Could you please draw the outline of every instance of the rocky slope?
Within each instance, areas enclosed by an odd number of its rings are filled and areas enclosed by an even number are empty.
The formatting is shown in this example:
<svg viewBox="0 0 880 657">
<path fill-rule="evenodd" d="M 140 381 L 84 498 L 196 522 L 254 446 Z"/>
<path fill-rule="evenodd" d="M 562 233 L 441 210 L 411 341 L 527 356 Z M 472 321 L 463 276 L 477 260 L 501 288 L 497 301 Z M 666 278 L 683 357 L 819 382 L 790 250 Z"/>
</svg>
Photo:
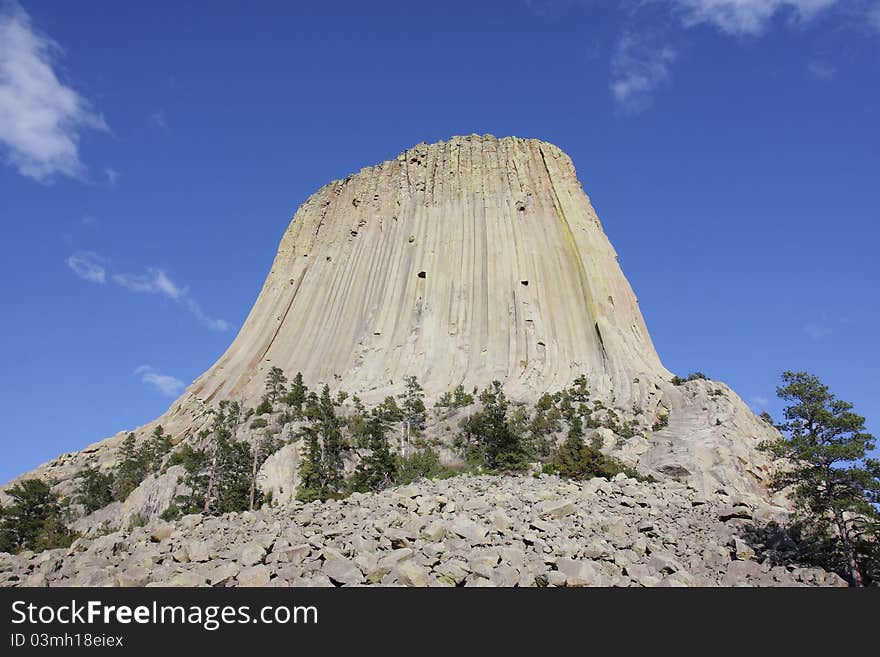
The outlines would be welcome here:
<svg viewBox="0 0 880 657">
<path fill-rule="evenodd" d="M 768 522 L 784 519 L 786 510 L 725 495 L 707 496 L 680 482 L 642 483 L 619 474 L 613 481 L 594 479 L 581 483 L 545 476 L 516 478 L 463 476 L 441 481 L 427 481 L 370 495 L 357 494 L 338 502 L 302 504 L 294 502 L 253 513 L 231 514 L 219 517 L 186 516 L 171 524 L 155 520 L 144 526 L 79 540 L 68 550 L 55 550 L 38 554 L 0 555 L 0 586 L 169 586 L 600 586 L 845 586 L 839 576 L 792 563 L 785 537 L 757 530 Z"/>
</svg>

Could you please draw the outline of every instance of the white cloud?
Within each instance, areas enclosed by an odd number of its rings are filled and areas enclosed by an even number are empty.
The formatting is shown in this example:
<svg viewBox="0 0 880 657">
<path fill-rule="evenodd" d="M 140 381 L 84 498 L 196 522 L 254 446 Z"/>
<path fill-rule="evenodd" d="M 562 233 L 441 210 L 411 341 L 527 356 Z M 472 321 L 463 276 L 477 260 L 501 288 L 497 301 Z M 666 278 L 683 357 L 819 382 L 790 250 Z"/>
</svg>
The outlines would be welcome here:
<svg viewBox="0 0 880 657">
<path fill-rule="evenodd" d="M 206 315 L 199 304 L 194 300 L 187 296 L 182 301 L 187 310 L 209 329 L 220 332 L 224 332 L 230 329 L 229 323 L 225 320 L 212 318 Z"/>
<path fill-rule="evenodd" d="M 120 176 L 119 172 L 112 168 L 106 168 L 105 171 L 106 177 L 107 175 L 108 182 L 111 186 L 115 186 Z"/>
<path fill-rule="evenodd" d="M 168 131 L 169 127 L 167 121 L 166 114 L 164 109 L 160 109 L 155 111 L 150 115 L 150 119 L 154 126 L 164 131 Z"/>
<path fill-rule="evenodd" d="M 837 68 L 832 64 L 825 61 L 813 59 L 807 63 L 807 69 L 810 74 L 818 80 L 827 81 L 833 79 L 837 72 Z"/>
<path fill-rule="evenodd" d="M 178 303 L 209 329 L 217 331 L 226 331 L 231 327 L 225 320 L 212 318 L 205 313 L 199 303 L 191 297 L 187 288 L 178 286 L 162 269 L 150 269 L 147 274 L 136 275 L 130 274 L 113 274 L 113 281 L 122 287 L 136 293 L 157 294 L 164 296 Z"/>
<path fill-rule="evenodd" d="M 868 24 L 874 29 L 880 33 L 880 0 L 878 0 L 869 9 L 867 14 Z"/>
<path fill-rule="evenodd" d="M 165 396 L 172 397 L 176 397 L 184 390 L 185 386 L 184 382 L 176 377 L 160 373 L 156 371 L 149 365 L 142 365 L 135 370 L 134 374 L 139 377 L 143 383 L 153 386 L 159 392 Z"/>
<path fill-rule="evenodd" d="M 90 252 L 78 252 L 67 258 L 66 263 L 71 270 L 81 279 L 95 283 L 102 284 L 106 283 L 106 271 L 104 267 L 101 263 L 101 259 L 95 254 Z"/>
<path fill-rule="evenodd" d="M 77 91 L 61 83 L 53 68 L 61 48 L 53 41 L 35 30 L 28 15 L 16 2 L 0 6 L 0 145 L 5 159 L 23 175 L 45 183 L 55 175 L 80 176 L 84 168 L 79 157 L 80 133 L 85 129 L 108 130 L 104 120 Z"/>
<path fill-rule="evenodd" d="M 157 269 L 150 269 L 147 274 L 136 275 L 132 274 L 115 274 L 112 279 L 119 285 L 133 292 L 153 294 L 160 294 L 176 301 L 186 294 L 186 290 L 175 285 L 163 270 Z"/>
<path fill-rule="evenodd" d="M 837 4 L 840 0 L 668 0 L 681 12 L 683 22 L 687 27 L 702 23 L 711 24 L 725 32 L 736 36 L 758 35 L 764 32 L 777 13 L 786 12 L 792 14 L 801 22 L 809 21 L 823 11 Z"/>
<path fill-rule="evenodd" d="M 760 395 L 756 395 L 751 398 L 752 405 L 756 407 L 761 409 L 765 409 L 769 404 L 769 400 L 767 397 Z"/>
<path fill-rule="evenodd" d="M 145 274 L 114 273 L 110 278 L 117 285 L 134 293 L 164 296 L 178 304 L 209 329 L 222 332 L 231 329 L 230 324 L 226 320 L 213 318 L 206 314 L 199 303 L 190 294 L 188 288 L 179 286 L 162 269 L 150 268 Z M 105 283 L 109 275 L 101 257 L 91 252 L 77 252 L 67 258 L 66 263 L 75 274 L 85 280 L 101 284 Z"/>
<path fill-rule="evenodd" d="M 805 333 L 814 341 L 819 341 L 832 334 L 832 330 L 825 320 L 820 321 L 816 320 L 817 321 L 811 321 L 805 324 L 803 328 Z"/>
<path fill-rule="evenodd" d="M 667 45 L 658 45 L 631 32 L 625 32 L 618 41 L 611 62 L 611 74 L 610 89 L 613 97 L 621 109 L 629 113 L 636 113 L 647 109 L 653 101 L 653 95 L 661 86 L 669 81 L 671 76 L 670 67 L 677 57 L 675 50 Z"/>
</svg>

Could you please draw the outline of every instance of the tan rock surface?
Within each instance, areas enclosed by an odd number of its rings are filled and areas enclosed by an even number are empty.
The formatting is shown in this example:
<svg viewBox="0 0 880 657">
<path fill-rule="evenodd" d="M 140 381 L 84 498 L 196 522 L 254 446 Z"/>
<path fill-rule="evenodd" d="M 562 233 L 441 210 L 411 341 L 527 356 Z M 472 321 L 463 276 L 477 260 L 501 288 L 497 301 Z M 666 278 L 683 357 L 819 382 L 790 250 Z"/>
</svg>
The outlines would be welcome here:
<svg viewBox="0 0 880 657">
<path fill-rule="evenodd" d="M 593 396 L 638 425 L 638 435 L 625 441 L 603 434 L 605 449 L 646 470 L 685 479 L 708 495 L 719 489 L 763 496 L 770 464 L 755 446 L 775 431 L 755 417 L 739 397 L 723 384 L 699 381 L 676 387 L 657 356 L 635 298 L 569 157 L 557 147 L 539 140 L 471 135 L 409 149 L 396 158 L 324 186 L 300 207 L 284 234 L 267 279 L 241 331 L 221 359 L 193 383 L 162 417 L 136 431 L 142 438 L 159 422 L 181 442 L 206 423 L 208 408 L 223 399 L 238 399 L 255 406 L 263 393 L 266 372 L 275 365 L 292 375 L 299 370 L 312 388 L 322 383 L 356 394 L 369 403 L 400 392 L 405 375 L 417 375 L 430 401 L 460 383 L 468 389 L 499 379 L 511 399 L 532 402 L 543 392 L 560 390 L 585 373 Z M 80 453 L 68 454 L 28 474 L 68 480 L 87 460 L 109 464 L 123 433 Z M 296 486 L 278 473 L 297 459 L 294 453 L 269 463 L 261 475 L 285 501 Z M 668 414 L 668 427 L 652 431 L 653 422 Z"/>
</svg>

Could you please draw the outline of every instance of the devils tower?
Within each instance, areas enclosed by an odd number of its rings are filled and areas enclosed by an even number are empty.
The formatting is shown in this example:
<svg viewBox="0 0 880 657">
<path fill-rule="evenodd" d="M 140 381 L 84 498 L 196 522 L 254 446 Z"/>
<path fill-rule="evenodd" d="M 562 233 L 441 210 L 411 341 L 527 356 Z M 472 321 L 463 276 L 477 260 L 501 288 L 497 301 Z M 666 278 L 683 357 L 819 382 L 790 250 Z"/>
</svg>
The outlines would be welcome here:
<svg viewBox="0 0 880 657">
<path fill-rule="evenodd" d="M 399 156 L 322 187 L 300 207 L 284 233 L 268 275 L 247 320 L 226 352 L 155 421 L 59 457 L 20 478 L 47 480 L 56 496 L 73 500 L 72 544 L 38 553 L 0 554 L 0 586 L 204 586 L 470 586 L 841 585 L 842 579 L 821 569 L 777 565 L 789 557 L 782 542 L 765 543 L 756 527 L 787 520 L 788 502 L 767 489 L 774 465 L 758 445 L 779 435 L 772 425 L 756 417 L 730 387 L 701 375 L 681 379 L 661 365 L 632 290 L 567 154 L 542 140 L 471 135 L 406 150 Z M 498 397 L 470 395 L 488 387 L 502 391 L 511 407 L 501 412 L 502 430 L 531 441 L 516 469 L 495 469 L 468 461 L 467 445 L 485 424 L 470 425 Z M 546 456 L 561 454 L 571 439 L 617 469 L 571 478 Z M 269 399 L 266 383 L 274 369 L 322 391 L 304 411 L 293 398 Z M 423 386 L 426 413 L 415 435 L 389 410 L 411 390 L 413 376 Z M 86 505 L 80 480 L 120 482 L 124 464 L 150 463 L 122 494 L 116 482 L 96 504 Z M 368 458 L 374 463 L 393 461 L 377 485 L 351 484 Z M 311 494 L 305 479 L 318 470 L 336 477 L 331 494 Z M 437 465 L 404 479 L 398 475 L 421 454 L 431 454 Z M 226 470 L 218 469 L 220 453 L 248 455 Z M 227 478 L 234 505 L 213 487 L 214 476 Z M 384 424 L 394 438 L 380 437 L 363 428 Z M 457 407 L 444 402 L 454 389 L 466 400 Z"/>
<path fill-rule="evenodd" d="M 462 383 L 467 389 L 500 379 L 513 397 L 528 398 L 566 386 L 584 372 L 596 388 L 629 398 L 634 378 L 667 375 L 656 355 L 635 298 L 616 261 L 616 255 L 578 181 L 572 161 L 557 147 L 533 139 L 471 137 L 415 147 L 391 160 L 325 186 L 303 204 L 285 232 L 267 280 L 245 324 L 226 354 L 190 388 L 189 394 L 206 402 L 240 396 L 250 402 L 261 395 L 265 371 L 271 366 L 302 374 L 309 381 L 343 385 L 366 400 L 394 392 L 406 375 L 418 375 L 430 398 Z"/>
<path fill-rule="evenodd" d="M 660 480 L 678 481 L 707 497 L 720 493 L 767 503 L 771 465 L 758 443 L 775 435 L 775 429 L 756 417 L 727 385 L 702 378 L 685 382 L 674 378 L 657 355 L 635 297 L 569 157 L 556 146 L 539 140 L 472 135 L 408 149 L 397 157 L 322 187 L 299 208 L 283 235 L 268 276 L 247 319 L 225 354 L 192 384 L 162 417 L 132 432 L 141 442 L 160 424 L 170 433 L 176 446 L 196 444 L 219 402 L 235 400 L 245 408 L 259 405 L 270 368 L 280 368 L 290 376 L 299 371 L 308 385 L 348 393 L 371 405 L 401 393 L 406 376 L 418 377 L 428 406 L 456 386 L 475 390 L 497 380 L 515 404 L 532 405 L 545 393 L 555 393 L 581 379 L 607 422 L 592 434 L 604 452 Z M 87 465 L 110 470 L 126 431 L 44 465 L 25 476 L 51 478 L 62 492 L 71 493 L 75 476 Z M 146 480 L 116 513 L 120 517 L 154 518 L 172 501 L 179 479 L 167 475 Z M 289 444 L 262 466 L 261 484 L 278 499 L 291 500 L 302 450 L 301 442 Z M 454 458 L 449 427 L 429 424 L 425 433 Z M 257 432 L 244 438 L 256 444 Z"/>
</svg>

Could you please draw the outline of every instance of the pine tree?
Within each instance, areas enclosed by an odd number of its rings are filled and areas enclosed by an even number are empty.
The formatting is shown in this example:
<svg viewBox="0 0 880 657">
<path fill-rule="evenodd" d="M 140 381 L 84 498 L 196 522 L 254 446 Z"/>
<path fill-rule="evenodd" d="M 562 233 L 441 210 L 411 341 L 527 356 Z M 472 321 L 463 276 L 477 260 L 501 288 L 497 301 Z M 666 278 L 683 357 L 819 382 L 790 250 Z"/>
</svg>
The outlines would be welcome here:
<svg viewBox="0 0 880 657">
<path fill-rule="evenodd" d="M 225 424 L 230 433 L 230 437 L 234 439 L 237 433 L 238 428 L 243 420 L 243 409 L 242 402 L 235 400 L 224 400 L 219 403 L 219 407 L 224 417 Z"/>
<path fill-rule="evenodd" d="M 586 402 L 589 398 L 589 391 L 587 379 L 586 375 L 580 375 L 574 380 L 569 392 L 570 397 L 573 402 L 578 403 Z"/>
<path fill-rule="evenodd" d="M 308 390 L 304 383 L 301 372 L 297 372 L 292 381 L 289 392 L 285 395 L 283 400 L 287 405 L 293 409 L 297 417 L 301 416 L 303 411 L 303 404 L 305 403 Z"/>
<path fill-rule="evenodd" d="M 392 424 L 402 421 L 404 416 L 403 412 L 398 405 L 394 397 L 388 395 L 381 404 L 373 408 L 372 413 L 382 421 L 387 424 Z"/>
<path fill-rule="evenodd" d="M 3 550 L 15 553 L 25 549 L 36 551 L 69 546 L 77 535 L 64 524 L 64 512 L 57 494 L 52 491 L 50 485 L 40 479 L 26 479 L 6 490 L 6 494 L 11 498 L 12 503 L 3 508 L 0 518 L 0 544 Z"/>
<path fill-rule="evenodd" d="M 526 468 L 529 454 L 522 433 L 508 422 L 508 402 L 499 381 L 495 381 L 480 395 L 483 406 L 479 430 L 480 441 L 484 444 L 485 463 L 490 469 L 507 470 L 521 470 Z"/>
<path fill-rule="evenodd" d="M 554 458 L 554 464 L 559 475 L 568 478 L 582 479 L 609 475 L 608 461 L 595 444 L 587 445 L 582 438 L 582 430 L 578 432 L 578 426 L 573 426 L 566 439 L 560 446 Z"/>
<path fill-rule="evenodd" d="M 247 442 L 225 438 L 217 443 L 219 451 L 215 484 L 215 491 L 212 511 L 216 514 L 245 511 L 251 508 L 251 473 L 253 458 L 252 449 Z"/>
<path fill-rule="evenodd" d="M 113 502 L 113 476 L 90 466 L 86 466 L 76 475 L 79 482 L 78 490 L 75 498 L 78 503 L 82 504 L 87 514 L 102 508 Z"/>
<path fill-rule="evenodd" d="M 404 392 L 401 396 L 402 402 L 401 408 L 403 417 L 403 432 L 400 450 L 402 456 L 405 452 L 405 446 L 425 428 L 426 416 L 426 410 L 424 402 L 424 391 L 415 376 L 406 376 Z"/>
<path fill-rule="evenodd" d="M 158 473 L 161 469 L 165 458 L 172 448 L 172 443 L 170 435 L 165 434 L 161 425 L 158 425 L 151 435 L 148 447 L 149 463 L 148 467 L 151 472 Z"/>
<path fill-rule="evenodd" d="M 207 475 L 207 485 L 204 502 L 203 513 L 208 514 L 217 502 L 219 487 L 220 468 L 224 449 L 231 436 L 226 423 L 225 407 L 221 405 L 219 409 L 214 412 L 214 420 L 210 432 L 201 435 L 210 438 L 210 446 L 208 450 L 210 457 L 210 465 Z"/>
<path fill-rule="evenodd" d="M 287 379 L 282 369 L 277 367 L 273 366 L 267 375 L 266 380 L 266 395 L 271 405 L 282 396 L 286 393 L 286 387 Z"/>
<path fill-rule="evenodd" d="M 248 510 L 254 510 L 259 504 L 259 491 L 257 485 L 257 476 L 261 467 L 272 454 L 279 449 L 280 445 L 273 437 L 271 433 L 267 431 L 262 439 L 258 444 L 256 448 L 252 450 L 252 456 L 250 482 L 248 497 Z"/>
<path fill-rule="evenodd" d="M 120 446 L 118 454 L 114 477 L 114 495 L 117 500 L 124 501 L 134 489 L 138 487 L 148 474 L 151 457 L 148 445 L 144 445 L 139 449 L 136 445 L 134 433 L 129 433 Z"/>
<path fill-rule="evenodd" d="M 212 462 L 211 456 L 206 449 L 194 449 L 190 444 L 184 444 L 182 448 L 173 453 L 168 465 L 182 465 L 186 472 L 181 482 L 188 493 L 177 497 L 174 504 L 182 514 L 190 514 L 203 512 L 208 485 L 210 467 Z M 208 432 L 202 432 L 201 438 L 207 437 Z"/>
<path fill-rule="evenodd" d="M 396 474 L 396 462 L 394 456 L 390 452 L 386 436 L 386 428 L 383 422 L 374 416 L 368 420 L 367 427 L 368 442 L 370 454 L 362 458 L 353 475 L 350 484 L 351 490 L 361 492 L 377 491 L 390 485 L 394 482 Z"/>
<path fill-rule="evenodd" d="M 10 531 L 5 530 L 5 525 L 6 509 L 1 502 L 0 505 L 0 553 L 10 553 L 14 552 L 15 548 L 14 534 Z"/>
<path fill-rule="evenodd" d="M 789 404 L 784 410 L 785 422 L 779 426 L 785 437 L 763 445 L 778 458 L 787 459 L 789 464 L 780 468 L 773 480 L 773 488 L 779 491 L 791 487 L 800 525 L 821 542 L 829 542 L 841 558 L 843 569 L 852 587 L 864 584 L 863 570 L 869 566 L 863 562 L 873 557 L 864 553 L 880 541 L 880 516 L 876 505 L 880 503 L 880 460 L 868 458 L 867 453 L 874 449 L 874 438 L 865 430 L 865 419 L 852 411 L 853 405 L 835 397 L 817 377 L 808 373 L 787 371 L 782 376 L 782 385 L 777 390 L 777 395 Z"/>
<path fill-rule="evenodd" d="M 341 422 L 335 413 L 335 408 L 329 392 L 329 386 L 325 385 L 320 398 L 320 415 L 319 426 L 322 442 L 323 455 L 322 464 L 323 484 L 322 497 L 326 498 L 336 495 L 341 490 L 343 483 L 343 457 L 344 443 L 341 431 Z"/>
<path fill-rule="evenodd" d="M 545 393 L 536 402 L 534 414 L 529 423 L 528 428 L 530 440 L 539 456 L 546 458 L 551 455 L 555 446 L 554 435 L 561 430 L 561 414 L 551 395 Z"/>
<path fill-rule="evenodd" d="M 460 408 L 472 405 L 475 401 L 474 396 L 464 390 L 463 385 L 459 384 L 453 391 L 452 404 L 452 408 Z"/>
<path fill-rule="evenodd" d="M 329 391 L 329 386 L 325 385 L 320 397 L 311 396 L 307 401 L 306 414 L 311 421 L 311 425 L 304 428 L 302 434 L 306 440 L 306 457 L 302 462 L 299 469 L 300 483 L 298 487 L 297 499 L 301 501 L 325 500 L 339 495 L 344 485 L 344 468 L 343 453 L 346 447 L 342 432 L 343 420 L 336 415 L 334 403 Z"/>
<path fill-rule="evenodd" d="M 318 430 L 312 426 L 303 428 L 303 434 L 306 444 L 306 454 L 300 464 L 298 472 L 299 478 L 299 484 L 297 490 L 297 500 L 306 503 L 322 499 L 323 477 L 322 451 L 319 443 Z"/>
</svg>

